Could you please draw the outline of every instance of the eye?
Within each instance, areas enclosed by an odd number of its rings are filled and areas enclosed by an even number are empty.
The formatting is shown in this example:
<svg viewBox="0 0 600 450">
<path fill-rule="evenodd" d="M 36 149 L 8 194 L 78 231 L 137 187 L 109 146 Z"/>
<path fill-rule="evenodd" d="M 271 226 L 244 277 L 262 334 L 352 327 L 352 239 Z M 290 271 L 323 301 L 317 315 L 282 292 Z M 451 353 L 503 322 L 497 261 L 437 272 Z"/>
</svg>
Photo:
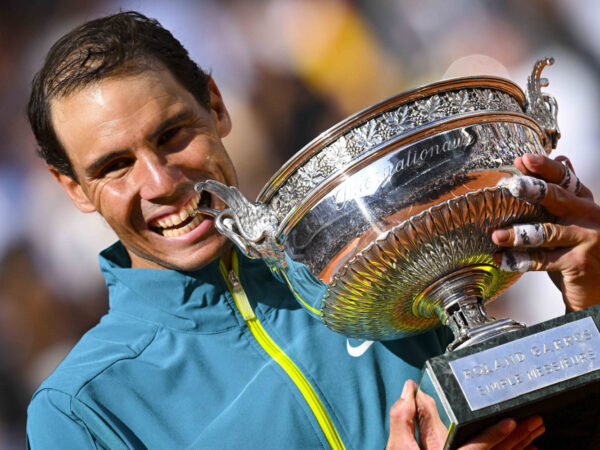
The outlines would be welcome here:
<svg viewBox="0 0 600 450">
<path fill-rule="evenodd" d="M 182 129 L 182 127 L 175 127 L 166 131 L 160 135 L 157 142 L 159 146 L 167 144 L 172 140 L 179 134 Z"/>
<path fill-rule="evenodd" d="M 99 175 L 104 176 L 116 173 L 117 172 L 130 166 L 132 161 L 129 159 L 122 158 L 120 159 L 114 160 L 110 162 L 105 166 L 101 170 Z"/>
</svg>

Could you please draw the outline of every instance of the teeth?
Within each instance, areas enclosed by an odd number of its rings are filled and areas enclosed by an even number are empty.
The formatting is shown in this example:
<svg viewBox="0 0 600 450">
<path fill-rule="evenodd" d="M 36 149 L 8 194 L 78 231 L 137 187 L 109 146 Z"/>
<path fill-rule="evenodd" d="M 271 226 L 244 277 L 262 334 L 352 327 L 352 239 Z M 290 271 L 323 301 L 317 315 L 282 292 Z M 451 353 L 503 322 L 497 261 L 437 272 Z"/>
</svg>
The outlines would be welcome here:
<svg viewBox="0 0 600 450">
<path fill-rule="evenodd" d="M 197 207 L 197 201 L 195 205 L 189 204 L 187 205 L 186 210 L 189 215 L 192 215 Z"/>
<path fill-rule="evenodd" d="M 179 212 L 163 218 L 159 220 L 151 222 L 150 226 L 156 228 L 170 228 L 176 226 L 180 224 L 189 218 L 197 207 L 200 200 L 201 195 L 199 193 L 189 201 Z M 174 230 L 165 230 L 165 236 L 167 231 L 176 231 Z M 187 228 L 191 223 L 184 227 L 183 229 Z"/>
<path fill-rule="evenodd" d="M 185 209 L 181 211 L 179 216 L 180 222 L 177 223 L 180 223 L 187 219 L 189 216 L 190 215 L 186 208 Z M 177 224 L 176 222 L 175 225 Z"/>
<path fill-rule="evenodd" d="M 182 228 L 174 229 L 170 229 L 162 230 L 162 235 L 166 237 L 174 237 L 182 235 L 190 231 L 202 222 L 204 218 L 201 216 L 195 216 L 193 220 Z"/>
</svg>

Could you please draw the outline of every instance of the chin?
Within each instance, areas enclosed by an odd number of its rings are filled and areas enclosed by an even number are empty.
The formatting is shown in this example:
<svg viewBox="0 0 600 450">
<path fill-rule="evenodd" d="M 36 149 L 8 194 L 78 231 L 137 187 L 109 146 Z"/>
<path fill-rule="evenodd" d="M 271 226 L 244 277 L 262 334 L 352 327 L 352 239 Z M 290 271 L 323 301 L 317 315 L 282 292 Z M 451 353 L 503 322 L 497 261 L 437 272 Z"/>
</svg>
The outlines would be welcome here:
<svg viewBox="0 0 600 450">
<path fill-rule="evenodd" d="M 172 268 L 183 271 L 194 271 L 199 270 L 214 261 L 220 258 L 229 252 L 232 246 L 229 240 L 218 234 L 212 242 L 207 243 L 194 252 L 192 251 L 179 260 L 173 260 L 170 268 Z"/>
<path fill-rule="evenodd" d="M 198 270 L 227 253 L 231 248 L 232 245 L 228 239 L 220 235 L 216 235 L 207 242 L 203 242 L 201 246 L 197 249 L 191 248 L 187 251 L 181 249 L 173 254 L 163 255 L 150 254 L 136 249 L 128 248 L 132 263 L 132 268 L 144 268 L 167 269 L 182 271 L 194 271 Z"/>
</svg>

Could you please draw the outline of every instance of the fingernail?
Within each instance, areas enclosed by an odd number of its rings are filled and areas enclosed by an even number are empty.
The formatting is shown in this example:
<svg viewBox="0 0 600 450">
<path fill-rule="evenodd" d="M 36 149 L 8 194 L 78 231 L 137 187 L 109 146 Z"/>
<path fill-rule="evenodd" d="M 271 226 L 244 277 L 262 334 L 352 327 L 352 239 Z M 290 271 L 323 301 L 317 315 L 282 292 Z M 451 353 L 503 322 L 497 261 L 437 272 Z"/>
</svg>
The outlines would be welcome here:
<svg viewBox="0 0 600 450">
<path fill-rule="evenodd" d="M 492 233 L 492 237 L 496 243 L 501 244 L 506 243 L 510 238 L 510 234 L 507 230 L 501 229 L 497 230 L 496 230 Z"/>
<path fill-rule="evenodd" d="M 403 388 L 401 395 L 402 398 L 407 398 L 409 389 L 409 386 L 410 380 L 407 380 L 404 385 Z"/>
<path fill-rule="evenodd" d="M 529 158 L 530 162 L 534 164 L 535 165 L 540 163 L 543 161 L 543 157 L 541 155 L 533 154 L 527 154 L 526 156 Z"/>
</svg>

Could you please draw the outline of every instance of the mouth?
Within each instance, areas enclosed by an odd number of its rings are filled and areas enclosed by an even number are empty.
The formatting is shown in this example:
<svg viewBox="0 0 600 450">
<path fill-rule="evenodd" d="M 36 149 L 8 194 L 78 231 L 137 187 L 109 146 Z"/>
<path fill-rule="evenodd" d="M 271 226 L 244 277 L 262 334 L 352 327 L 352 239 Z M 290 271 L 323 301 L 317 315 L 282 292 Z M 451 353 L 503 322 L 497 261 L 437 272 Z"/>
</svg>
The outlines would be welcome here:
<svg viewBox="0 0 600 450">
<path fill-rule="evenodd" d="M 150 229 L 156 233 L 164 237 L 175 237 L 183 235 L 189 232 L 195 228 L 206 219 L 203 214 L 195 214 L 194 211 L 199 207 L 210 207 L 211 203 L 211 195 L 204 190 L 201 194 L 197 194 L 193 197 L 177 212 L 153 221 L 149 225 Z"/>
</svg>

